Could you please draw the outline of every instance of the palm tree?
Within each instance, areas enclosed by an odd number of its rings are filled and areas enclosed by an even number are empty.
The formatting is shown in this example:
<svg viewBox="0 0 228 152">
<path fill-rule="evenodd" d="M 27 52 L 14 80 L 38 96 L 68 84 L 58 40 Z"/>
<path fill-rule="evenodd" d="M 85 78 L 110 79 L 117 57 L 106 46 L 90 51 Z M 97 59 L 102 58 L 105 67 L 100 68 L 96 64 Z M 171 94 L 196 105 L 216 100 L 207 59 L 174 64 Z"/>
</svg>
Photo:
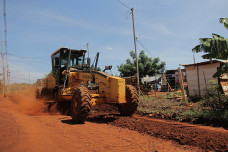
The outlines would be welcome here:
<svg viewBox="0 0 228 152">
<path fill-rule="evenodd" d="M 212 36 L 214 38 L 201 38 L 199 39 L 201 43 L 193 48 L 192 51 L 198 53 L 198 52 L 202 52 L 207 53 L 202 56 L 203 59 L 216 59 L 227 60 L 228 58 L 228 39 L 221 36 L 213 33 Z M 219 77 L 224 73 L 228 71 L 228 63 L 225 63 L 224 65 L 219 68 L 217 72 L 212 76 L 214 77 Z M 220 18 L 220 23 L 224 24 L 224 27 L 228 29 L 228 18 Z"/>
</svg>

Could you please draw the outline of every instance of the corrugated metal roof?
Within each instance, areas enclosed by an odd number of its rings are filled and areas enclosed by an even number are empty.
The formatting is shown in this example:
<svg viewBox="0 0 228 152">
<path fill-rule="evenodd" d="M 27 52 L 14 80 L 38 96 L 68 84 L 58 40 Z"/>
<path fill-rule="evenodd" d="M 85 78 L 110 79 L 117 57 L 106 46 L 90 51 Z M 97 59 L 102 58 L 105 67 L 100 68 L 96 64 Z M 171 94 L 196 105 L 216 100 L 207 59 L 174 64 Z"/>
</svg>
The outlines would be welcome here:
<svg viewBox="0 0 228 152">
<path fill-rule="evenodd" d="M 215 63 L 220 63 L 224 64 L 228 62 L 228 60 L 221 60 L 223 61 L 217 60 L 210 60 L 212 61 L 198 62 L 200 63 L 190 64 L 179 64 L 182 66 L 188 66 L 199 65 L 203 65 Z"/>
</svg>

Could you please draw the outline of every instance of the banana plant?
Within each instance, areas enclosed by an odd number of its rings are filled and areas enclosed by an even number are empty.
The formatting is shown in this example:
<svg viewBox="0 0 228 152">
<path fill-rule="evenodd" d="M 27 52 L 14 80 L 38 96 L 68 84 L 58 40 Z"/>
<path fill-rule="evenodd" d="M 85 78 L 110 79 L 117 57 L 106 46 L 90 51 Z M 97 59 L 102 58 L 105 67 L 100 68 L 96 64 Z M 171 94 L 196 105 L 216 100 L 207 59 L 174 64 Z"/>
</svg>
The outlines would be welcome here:
<svg viewBox="0 0 228 152">
<path fill-rule="evenodd" d="M 228 18 L 220 18 L 220 23 L 225 25 L 223 26 L 228 29 Z"/>
<path fill-rule="evenodd" d="M 199 39 L 201 43 L 193 48 L 192 51 L 197 53 L 200 52 L 204 52 L 205 54 L 201 57 L 204 59 L 215 59 L 228 60 L 228 39 L 221 36 L 213 33 L 212 36 L 212 38 L 201 38 Z M 224 65 L 219 68 L 217 72 L 212 76 L 214 77 L 219 77 L 224 73 L 228 71 L 228 63 L 225 63 Z M 220 18 L 220 23 L 224 24 L 224 27 L 228 29 L 228 18 Z"/>
</svg>

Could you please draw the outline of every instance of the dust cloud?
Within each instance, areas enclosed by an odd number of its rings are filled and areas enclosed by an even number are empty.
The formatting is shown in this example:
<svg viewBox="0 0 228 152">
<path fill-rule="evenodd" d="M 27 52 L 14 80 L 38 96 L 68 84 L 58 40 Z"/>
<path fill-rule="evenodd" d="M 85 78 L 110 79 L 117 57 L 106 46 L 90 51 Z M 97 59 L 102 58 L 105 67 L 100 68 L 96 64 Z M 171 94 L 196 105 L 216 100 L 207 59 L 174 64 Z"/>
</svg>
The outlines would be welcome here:
<svg viewBox="0 0 228 152">
<path fill-rule="evenodd" d="M 40 115 L 55 114 L 59 114 L 56 107 L 56 104 L 52 104 L 51 106 L 43 99 L 37 99 L 36 97 L 35 90 L 30 88 L 29 89 L 25 89 L 12 93 L 7 94 L 7 97 L 3 99 L 4 101 L 4 105 L 7 106 L 8 106 L 21 112 L 26 114 L 33 115 Z"/>
</svg>

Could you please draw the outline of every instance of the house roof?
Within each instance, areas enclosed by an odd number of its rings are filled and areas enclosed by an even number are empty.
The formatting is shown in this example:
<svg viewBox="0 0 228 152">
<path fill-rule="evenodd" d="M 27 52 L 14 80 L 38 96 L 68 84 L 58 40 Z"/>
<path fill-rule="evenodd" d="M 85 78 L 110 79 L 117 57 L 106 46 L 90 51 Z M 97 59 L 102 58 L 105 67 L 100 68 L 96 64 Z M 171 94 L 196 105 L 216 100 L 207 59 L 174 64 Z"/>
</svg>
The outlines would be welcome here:
<svg viewBox="0 0 228 152">
<path fill-rule="evenodd" d="M 212 61 L 199 62 L 200 63 L 190 64 L 180 64 L 180 65 L 185 67 L 186 66 L 200 65 L 205 65 L 215 63 L 219 63 L 224 64 L 228 62 L 228 60 L 221 60 L 223 61 L 217 60 L 210 60 Z"/>
</svg>

